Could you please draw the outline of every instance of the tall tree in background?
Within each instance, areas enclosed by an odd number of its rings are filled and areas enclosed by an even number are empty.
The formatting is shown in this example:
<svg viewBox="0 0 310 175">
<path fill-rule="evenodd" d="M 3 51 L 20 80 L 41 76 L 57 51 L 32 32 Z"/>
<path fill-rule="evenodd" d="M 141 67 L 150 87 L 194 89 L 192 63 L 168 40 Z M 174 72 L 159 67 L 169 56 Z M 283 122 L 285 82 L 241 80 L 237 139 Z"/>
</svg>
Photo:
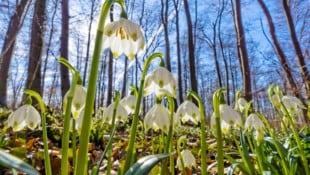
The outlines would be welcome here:
<svg viewBox="0 0 310 175">
<path fill-rule="evenodd" d="M 192 24 L 190 12 L 188 2 L 187 0 L 184 0 L 184 6 L 186 18 L 187 23 L 188 35 L 188 51 L 189 57 L 188 57 L 190 73 L 191 89 L 196 92 L 198 93 L 198 89 L 197 82 L 196 74 L 195 57 L 195 50 L 193 36 L 193 26 Z"/>
<path fill-rule="evenodd" d="M 112 101 L 113 91 L 113 60 L 114 62 L 113 57 L 113 55 L 111 51 L 109 51 L 108 64 L 108 76 L 107 93 L 107 97 L 106 106 L 110 105 Z M 112 5 L 110 9 L 110 21 L 114 21 L 113 16 L 114 6 Z"/>
<path fill-rule="evenodd" d="M 61 37 L 61 41 L 60 56 L 68 60 L 68 50 L 69 32 L 69 6 L 68 1 L 70 0 L 62 0 L 62 22 Z M 63 99 L 70 86 L 69 76 L 69 72 L 67 68 L 64 65 L 60 64 L 61 82 L 61 91 L 62 97 Z"/>
<path fill-rule="evenodd" d="M 275 27 L 270 13 L 267 7 L 263 1 L 264 0 L 258 0 L 258 2 L 260 5 L 267 19 L 269 30 L 272 41 L 272 43 L 275 49 L 275 51 L 279 59 L 281 65 L 284 71 L 285 77 L 287 80 L 291 88 L 293 93 L 298 97 L 300 97 L 298 89 L 294 79 L 290 68 L 288 64 L 287 59 L 283 50 L 280 45 L 280 44 L 276 35 Z"/>
<path fill-rule="evenodd" d="M 27 89 L 31 89 L 37 92 L 41 95 L 42 95 L 41 82 L 41 70 L 40 72 L 41 65 L 41 61 L 44 43 L 45 23 L 46 18 L 45 14 L 46 6 L 46 0 L 36 0 L 35 4 L 33 17 L 32 22 L 31 33 L 30 50 L 28 68 L 28 73 L 26 83 L 26 87 Z"/>
<path fill-rule="evenodd" d="M 249 101 L 252 100 L 251 85 L 251 74 L 248 57 L 247 49 L 246 44 L 246 40 L 242 22 L 241 9 L 241 5 L 240 0 L 235 0 L 235 5 L 233 1 L 231 1 L 233 12 L 235 28 L 237 36 L 237 43 L 238 55 L 240 62 L 241 69 L 242 75 L 242 79 L 244 94 L 245 99 Z"/>
<path fill-rule="evenodd" d="M 282 4 L 288 27 L 293 46 L 298 60 L 300 72 L 304 83 L 307 94 L 307 98 L 310 98 L 310 75 L 306 65 L 304 56 L 299 42 L 297 38 L 297 37 L 293 20 L 290 9 L 290 4 L 289 6 L 290 1 L 286 0 L 282 0 Z"/>
<path fill-rule="evenodd" d="M 16 38 L 19 31 L 23 23 L 23 18 L 22 18 L 27 11 L 30 1 L 28 0 L 21 0 L 19 4 L 16 7 L 16 9 L 10 20 L 9 25 L 7 29 L 6 35 L 2 49 L 2 51 L 0 57 L 0 80 L 1 84 L 0 89 L 0 106 L 7 106 L 7 90 L 8 82 L 9 70 L 11 62 L 15 47 Z"/>
<path fill-rule="evenodd" d="M 170 71 L 171 71 L 170 48 L 169 34 L 168 23 L 168 13 L 169 5 L 168 0 L 165 0 L 165 2 L 164 4 L 164 0 L 161 0 L 161 19 L 163 26 L 164 30 L 165 46 L 165 67 Z"/>
<path fill-rule="evenodd" d="M 181 53 L 180 38 L 179 20 L 179 0 L 173 0 L 174 7 L 176 14 L 175 29 L 176 27 L 176 37 L 177 59 L 177 65 L 178 83 L 178 89 L 179 93 L 178 98 L 179 98 L 179 102 L 183 102 L 183 96 L 182 75 Z"/>
</svg>

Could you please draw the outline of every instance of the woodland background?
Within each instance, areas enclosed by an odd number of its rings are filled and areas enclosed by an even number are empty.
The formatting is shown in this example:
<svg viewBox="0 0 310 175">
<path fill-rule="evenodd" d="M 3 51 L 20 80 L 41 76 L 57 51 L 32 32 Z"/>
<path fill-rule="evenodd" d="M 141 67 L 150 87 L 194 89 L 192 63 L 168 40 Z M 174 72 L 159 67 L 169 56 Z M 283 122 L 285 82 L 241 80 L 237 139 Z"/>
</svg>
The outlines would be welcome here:
<svg viewBox="0 0 310 175">
<path fill-rule="evenodd" d="M 310 2 L 305 0 L 168 0 L 126 0 L 128 18 L 141 26 L 144 32 L 146 40 L 146 49 L 138 54 L 135 60 L 130 61 L 122 56 L 114 60 L 109 52 L 103 50 L 97 84 L 96 107 L 105 106 L 110 104 L 115 90 L 119 90 L 123 97 L 129 93 L 129 85 L 138 86 L 144 59 L 153 52 L 163 52 L 165 56 L 166 67 L 178 78 L 178 104 L 186 98 L 186 89 L 191 89 L 197 92 L 204 100 L 207 114 L 212 114 L 212 93 L 220 87 L 227 88 L 226 102 L 230 104 L 234 103 L 234 97 L 237 90 L 242 90 L 242 95 L 248 100 L 253 100 L 255 107 L 269 117 L 273 116 L 270 104 L 266 94 L 268 86 L 272 83 L 280 85 L 286 93 L 297 96 L 306 103 L 310 96 L 310 58 L 309 54 L 310 42 Z M 90 66 L 98 16 L 102 2 L 97 0 L 0 0 L 0 48 L 2 48 L 0 58 L 0 105 L 15 108 L 23 102 L 23 89 L 32 89 L 40 93 L 43 97 L 46 104 L 54 108 L 61 108 L 62 98 L 70 86 L 70 80 L 71 76 L 67 69 L 61 66 L 57 61 L 60 56 L 68 59 L 80 72 L 84 85 L 87 85 L 88 72 Z M 115 5 L 110 14 L 110 20 L 117 20 L 120 9 Z M 152 96 L 144 99 L 144 107 L 148 108 L 154 101 Z"/>
</svg>

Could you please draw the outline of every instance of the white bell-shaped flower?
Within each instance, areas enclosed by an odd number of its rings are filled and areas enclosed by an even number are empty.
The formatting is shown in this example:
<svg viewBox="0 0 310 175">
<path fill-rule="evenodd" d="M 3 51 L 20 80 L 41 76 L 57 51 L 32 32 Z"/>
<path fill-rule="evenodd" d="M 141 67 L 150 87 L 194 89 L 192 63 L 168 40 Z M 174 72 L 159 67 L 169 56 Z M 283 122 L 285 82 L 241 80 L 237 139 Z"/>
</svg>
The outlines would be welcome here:
<svg viewBox="0 0 310 175">
<path fill-rule="evenodd" d="M 120 100 L 119 104 L 123 106 L 126 110 L 128 114 L 128 115 L 133 114 L 134 114 L 135 109 L 137 101 L 136 97 L 133 95 L 129 95 Z"/>
<path fill-rule="evenodd" d="M 228 134 L 229 130 L 230 132 L 231 127 L 230 123 L 229 125 L 225 120 L 220 119 L 221 128 L 221 132 L 225 135 Z M 211 129 L 214 133 L 216 130 L 216 122 L 214 113 L 213 113 L 210 119 L 210 123 Z"/>
<path fill-rule="evenodd" d="M 305 107 L 301 101 L 297 97 L 291 96 L 283 96 L 282 99 L 282 101 L 285 107 L 289 112 L 292 115 L 298 115 L 302 114 L 302 109 L 305 109 Z"/>
<path fill-rule="evenodd" d="M 182 165 L 180 156 L 182 157 L 184 165 L 184 168 L 191 168 L 196 166 L 196 162 L 195 158 L 191 152 L 190 150 L 183 150 L 179 156 L 177 160 L 177 164 L 176 165 L 180 170 L 182 169 Z"/>
<path fill-rule="evenodd" d="M 176 115 L 180 118 L 183 123 L 190 121 L 197 125 L 199 123 L 200 117 L 200 112 L 198 107 L 192 102 L 188 100 L 186 100 L 178 107 Z"/>
<path fill-rule="evenodd" d="M 265 128 L 265 126 L 263 122 L 261 120 L 257 115 L 258 114 L 253 113 L 249 115 L 245 122 L 244 126 L 245 130 L 250 130 L 254 129 L 257 130 L 261 130 Z"/>
<path fill-rule="evenodd" d="M 110 48 L 113 54 L 114 58 L 116 58 L 120 55 L 124 53 L 128 58 L 132 60 L 138 51 L 144 49 L 144 37 L 141 29 L 139 25 L 136 24 L 129 20 L 122 18 L 121 18 L 117 21 L 116 21 L 109 23 L 105 26 L 104 32 L 103 45 L 103 49 Z"/>
<path fill-rule="evenodd" d="M 231 127 L 238 128 L 242 126 L 242 120 L 240 114 L 235 110 L 228 105 L 226 104 L 220 104 L 219 108 L 220 114 L 221 119 L 223 120 L 231 126 Z"/>
<path fill-rule="evenodd" d="M 244 110 L 245 110 L 248 103 L 247 100 L 246 100 L 243 98 L 239 98 L 237 101 L 238 109 L 239 107 L 240 112 L 244 112 Z"/>
<path fill-rule="evenodd" d="M 175 78 L 173 77 L 172 73 L 167 70 L 166 68 L 162 67 L 158 67 L 155 71 L 148 75 L 146 77 L 145 81 L 144 96 L 147 96 L 155 92 L 156 96 L 167 95 L 172 97 L 176 97 L 176 92 L 177 82 Z"/>
<path fill-rule="evenodd" d="M 85 105 L 87 91 L 86 88 L 81 85 L 76 85 L 75 90 L 73 96 L 71 110 L 73 118 L 78 118 Z M 67 103 L 68 94 L 69 96 L 69 91 L 65 94 L 64 101 L 65 107 Z"/>
<path fill-rule="evenodd" d="M 128 114 L 126 110 L 123 106 L 119 104 L 116 109 L 115 122 L 119 121 L 126 122 L 128 118 Z M 103 121 L 108 123 L 111 124 L 112 124 L 113 114 L 115 103 L 110 104 L 104 111 L 103 116 Z"/>
<path fill-rule="evenodd" d="M 147 131 L 151 128 L 155 130 L 156 132 L 159 128 L 160 129 L 165 132 L 168 133 L 170 121 L 170 115 L 168 110 L 163 105 L 159 104 L 155 104 L 146 114 L 144 119 L 144 123 L 145 131 Z"/>
<path fill-rule="evenodd" d="M 75 120 L 75 130 L 78 131 L 79 135 L 81 132 L 82 126 L 84 115 L 84 110 L 85 112 L 84 107 L 79 114 L 80 115 L 76 118 L 71 119 L 74 120 Z"/>
<path fill-rule="evenodd" d="M 33 130 L 39 125 L 41 121 L 41 118 L 40 113 L 32 106 L 27 104 L 20 107 L 9 116 L 8 121 L 8 126 L 13 128 L 14 131 L 19 131 L 23 129 L 26 126 L 31 129 Z"/>
</svg>

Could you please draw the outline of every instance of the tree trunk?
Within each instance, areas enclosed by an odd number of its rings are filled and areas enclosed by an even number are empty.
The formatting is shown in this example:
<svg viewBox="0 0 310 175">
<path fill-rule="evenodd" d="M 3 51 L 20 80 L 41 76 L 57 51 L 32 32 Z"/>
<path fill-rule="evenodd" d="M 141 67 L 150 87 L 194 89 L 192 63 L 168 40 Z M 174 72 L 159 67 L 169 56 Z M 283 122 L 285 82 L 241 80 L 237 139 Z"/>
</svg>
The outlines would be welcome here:
<svg viewBox="0 0 310 175">
<path fill-rule="evenodd" d="M 189 63 L 191 87 L 191 89 L 197 93 L 198 93 L 198 89 L 197 82 L 196 74 L 195 57 L 195 51 L 193 37 L 193 29 L 189 8 L 188 1 L 186 0 L 184 0 L 184 6 L 186 18 L 188 31 L 188 51 L 189 57 L 188 59 Z"/>
<path fill-rule="evenodd" d="M 60 56 L 68 60 L 68 50 L 69 32 L 69 11 L 68 0 L 62 0 L 62 24 L 61 37 L 61 41 Z M 62 97 L 63 99 L 65 95 L 68 90 L 69 90 L 70 86 L 69 73 L 68 68 L 61 64 L 60 63 L 61 81 L 61 91 Z"/>
<path fill-rule="evenodd" d="M 168 0 L 165 0 L 165 5 L 163 0 L 161 0 L 161 21 L 163 25 L 164 30 L 165 46 L 165 66 L 170 72 L 171 70 L 170 51 L 169 33 L 168 26 Z"/>
<path fill-rule="evenodd" d="M 269 28 L 270 35 L 272 39 L 272 43 L 274 47 L 284 72 L 286 79 L 290 85 L 292 92 L 298 97 L 300 97 L 298 89 L 293 77 L 292 73 L 290 69 L 284 52 L 281 47 L 277 38 L 274 24 L 272 18 L 268 9 L 264 3 L 263 0 L 258 0 L 258 2 L 260 5 L 267 19 L 268 24 Z"/>
<path fill-rule="evenodd" d="M 0 80 L 1 84 L 0 89 L 0 106 L 7 106 L 7 90 L 8 82 L 9 70 L 12 58 L 13 53 L 15 48 L 15 43 L 17 35 L 21 27 L 23 22 L 23 18 L 22 17 L 24 13 L 26 13 L 25 9 L 28 9 L 29 3 L 30 5 L 29 0 L 21 0 L 19 4 L 17 5 L 15 13 L 13 15 L 10 20 L 8 28 L 6 34 L 5 40 L 2 48 L 2 52 L 0 58 Z"/>
<path fill-rule="evenodd" d="M 109 51 L 108 70 L 108 76 L 107 93 L 107 97 L 106 106 L 110 105 L 112 101 L 113 92 L 112 94 L 113 88 L 113 55 L 111 51 Z M 114 10 L 113 6 L 111 6 L 110 13 L 110 21 L 113 21 L 113 8 Z"/>
<path fill-rule="evenodd" d="M 310 96 L 310 75 L 306 65 L 304 56 L 303 55 L 301 47 L 297 38 L 295 29 L 292 16 L 290 10 L 289 3 L 290 2 L 286 0 L 282 0 L 282 4 L 284 12 L 286 17 L 287 23 L 289 30 L 293 46 L 298 60 L 300 72 L 304 83 L 307 94 L 307 97 L 309 100 Z"/>
<path fill-rule="evenodd" d="M 127 72 L 128 62 L 128 58 L 125 58 L 124 69 L 124 74 L 123 78 L 122 87 L 121 96 L 122 98 L 126 96 L 127 84 Z"/>
<path fill-rule="evenodd" d="M 241 5 L 240 0 L 235 0 L 235 4 L 234 6 L 232 1 L 232 3 L 234 18 L 235 28 L 237 36 L 237 43 L 238 55 L 240 60 L 240 64 L 242 73 L 242 78 L 244 94 L 245 99 L 248 101 L 252 100 L 251 85 L 251 73 L 248 59 L 248 55 L 246 45 L 246 40 L 244 31 L 242 23 L 241 9 Z"/>
<path fill-rule="evenodd" d="M 26 88 L 29 89 L 33 90 L 37 92 L 41 95 L 42 95 L 41 81 L 41 61 L 44 42 L 45 22 L 46 18 L 45 14 L 46 4 L 46 0 L 37 0 L 35 3 L 33 19 L 32 20 L 31 36 L 30 49 L 28 68 L 28 74 L 26 82 Z"/>
<path fill-rule="evenodd" d="M 177 56 L 177 63 L 178 81 L 178 89 L 179 93 L 178 98 L 179 96 L 179 101 L 180 103 L 183 102 L 183 95 L 182 78 L 182 65 L 181 56 L 180 39 L 179 22 L 179 11 L 178 7 L 179 1 L 177 0 L 173 0 L 175 10 L 176 14 L 176 23 L 175 21 L 176 29 L 176 38 Z"/>
</svg>

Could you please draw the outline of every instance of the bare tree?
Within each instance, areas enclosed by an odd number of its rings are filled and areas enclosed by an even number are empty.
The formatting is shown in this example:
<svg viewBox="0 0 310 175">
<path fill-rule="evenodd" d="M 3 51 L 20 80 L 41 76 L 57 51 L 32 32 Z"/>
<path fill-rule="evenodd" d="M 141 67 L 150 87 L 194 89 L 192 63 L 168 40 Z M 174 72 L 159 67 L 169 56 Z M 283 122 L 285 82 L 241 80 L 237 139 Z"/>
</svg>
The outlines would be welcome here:
<svg viewBox="0 0 310 175">
<path fill-rule="evenodd" d="M 12 16 L 10 20 L 8 28 L 6 34 L 5 40 L 2 48 L 2 52 L 0 56 L 0 80 L 1 84 L 0 89 L 0 106 L 6 106 L 7 104 L 7 91 L 9 71 L 10 66 L 15 46 L 16 37 L 23 23 L 23 16 L 27 11 L 30 1 L 28 0 L 21 0 L 19 4 L 16 6 L 16 10 L 14 14 Z"/>
<path fill-rule="evenodd" d="M 263 1 L 264 0 L 258 0 L 258 2 L 260 5 L 267 19 L 269 30 L 272 41 L 272 43 L 279 59 L 281 65 L 284 71 L 285 76 L 291 88 L 293 93 L 297 96 L 300 97 L 298 89 L 294 79 L 286 57 L 284 52 L 280 45 L 280 44 L 276 35 L 275 27 L 270 13 L 267 7 Z"/>
<path fill-rule="evenodd" d="M 42 95 L 41 81 L 41 61 L 43 49 L 44 42 L 45 24 L 46 18 L 45 14 L 46 6 L 46 0 L 36 0 L 34 9 L 34 13 L 32 21 L 31 33 L 30 50 L 28 68 L 28 73 L 26 83 L 26 87 L 27 89 L 31 89 L 37 92 L 41 95 Z"/>
<path fill-rule="evenodd" d="M 299 41 L 298 41 L 292 16 L 290 10 L 290 1 L 286 0 L 282 0 L 282 4 L 284 13 L 285 14 L 288 27 L 293 46 L 298 60 L 300 72 L 304 83 L 307 94 L 307 98 L 310 98 L 310 75 L 306 65 L 305 60 Z"/>
<path fill-rule="evenodd" d="M 198 93 L 198 89 L 197 82 L 196 74 L 195 57 L 195 50 L 193 36 L 193 26 L 192 24 L 190 12 L 188 2 L 187 0 L 184 0 L 184 6 L 186 18 L 187 23 L 188 35 L 188 51 L 189 57 L 188 59 L 189 63 L 191 87 L 192 90 Z"/>
<path fill-rule="evenodd" d="M 165 0 L 165 4 L 163 0 L 161 0 L 161 19 L 164 29 L 165 47 L 165 66 L 170 72 L 171 70 L 171 66 L 170 49 L 169 33 L 168 24 L 168 13 L 169 5 L 168 0 Z"/>
<path fill-rule="evenodd" d="M 109 51 L 108 66 L 108 76 L 107 93 L 107 98 L 106 105 L 107 107 L 110 103 L 111 105 L 113 93 L 113 60 L 114 62 L 113 57 L 113 55 L 111 51 Z M 110 10 L 110 21 L 113 21 L 113 8 L 114 10 L 113 5 Z"/>
<path fill-rule="evenodd" d="M 62 0 L 62 17 L 61 24 L 62 22 L 61 37 L 61 41 L 60 56 L 68 60 L 68 50 L 69 32 L 69 0 Z M 66 93 L 69 89 L 70 85 L 69 74 L 68 70 L 64 65 L 60 64 L 61 82 L 61 91 L 62 97 L 63 99 Z"/>
<path fill-rule="evenodd" d="M 235 5 L 232 0 L 231 1 L 233 11 L 235 28 L 237 36 L 237 41 L 238 57 L 239 57 L 242 74 L 242 79 L 244 94 L 245 99 L 249 101 L 252 99 L 251 86 L 251 73 L 248 58 L 248 56 L 246 44 L 246 40 L 242 22 L 241 8 L 241 4 L 240 0 L 235 0 Z"/>
</svg>

